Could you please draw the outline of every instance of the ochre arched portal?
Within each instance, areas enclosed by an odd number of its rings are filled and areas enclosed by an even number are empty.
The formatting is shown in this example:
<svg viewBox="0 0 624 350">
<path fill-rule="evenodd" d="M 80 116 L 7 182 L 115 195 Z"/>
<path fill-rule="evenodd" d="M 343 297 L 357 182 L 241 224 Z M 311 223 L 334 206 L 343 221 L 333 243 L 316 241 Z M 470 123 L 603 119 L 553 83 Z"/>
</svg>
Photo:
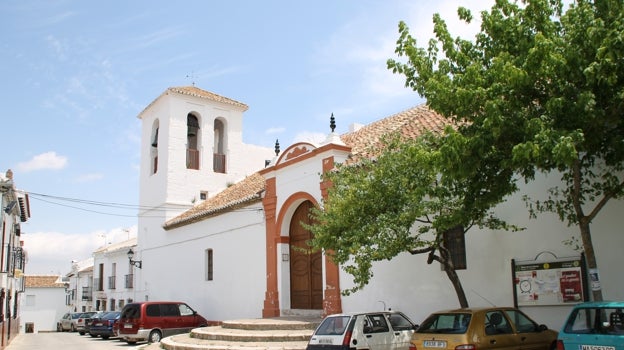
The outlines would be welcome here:
<svg viewBox="0 0 624 350">
<path fill-rule="evenodd" d="M 302 223 L 308 224 L 312 223 L 309 213 L 314 204 L 309 201 L 304 201 L 296 209 L 291 220 L 289 230 L 290 254 L 290 283 L 291 309 L 323 309 L 323 288 L 322 257 L 320 251 L 310 253 L 307 242 L 312 238 L 312 233 L 303 227 Z"/>
</svg>

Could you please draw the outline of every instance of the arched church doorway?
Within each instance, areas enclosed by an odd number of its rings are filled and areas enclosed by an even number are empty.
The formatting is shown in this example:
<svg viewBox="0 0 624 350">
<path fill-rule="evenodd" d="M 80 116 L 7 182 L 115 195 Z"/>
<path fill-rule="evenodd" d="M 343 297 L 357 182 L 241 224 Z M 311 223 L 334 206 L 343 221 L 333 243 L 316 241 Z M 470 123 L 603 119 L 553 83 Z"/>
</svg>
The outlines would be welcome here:
<svg viewBox="0 0 624 350">
<path fill-rule="evenodd" d="M 295 211 L 291 220 L 289 233 L 290 239 L 290 285 L 291 309 L 322 309 L 323 305 L 322 274 L 322 263 L 321 252 L 309 253 L 307 243 L 312 237 L 312 233 L 301 225 L 302 222 L 308 224 L 312 223 L 309 213 L 313 205 L 310 201 L 305 201 L 299 205 Z"/>
</svg>

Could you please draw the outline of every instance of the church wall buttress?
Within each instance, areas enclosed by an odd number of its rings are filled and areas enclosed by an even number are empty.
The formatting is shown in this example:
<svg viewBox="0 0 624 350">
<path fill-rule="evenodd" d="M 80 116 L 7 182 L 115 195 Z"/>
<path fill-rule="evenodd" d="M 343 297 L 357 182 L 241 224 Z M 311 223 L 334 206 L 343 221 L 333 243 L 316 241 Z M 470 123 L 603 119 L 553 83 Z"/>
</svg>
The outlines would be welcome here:
<svg viewBox="0 0 624 350">
<path fill-rule="evenodd" d="M 266 280 L 267 278 L 264 306 L 262 312 L 264 318 L 280 316 L 280 310 L 278 288 L 277 253 L 277 244 L 280 237 L 276 223 L 276 209 L 277 205 L 276 186 L 276 178 L 271 178 L 266 180 L 266 190 L 263 202 L 266 226 Z"/>
</svg>

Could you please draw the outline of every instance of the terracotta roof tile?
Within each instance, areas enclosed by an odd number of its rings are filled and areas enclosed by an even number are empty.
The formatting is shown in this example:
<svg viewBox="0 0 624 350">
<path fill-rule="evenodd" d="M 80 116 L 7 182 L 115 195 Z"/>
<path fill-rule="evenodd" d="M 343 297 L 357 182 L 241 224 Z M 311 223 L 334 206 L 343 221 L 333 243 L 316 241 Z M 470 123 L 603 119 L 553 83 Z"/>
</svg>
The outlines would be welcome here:
<svg viewBox="0 0 624 350">
<path fill-rule="evenodd" d="M 356 131 L 341 135 L 342 141 L 350 147 L 354 158 L 375 156 L 374 151 L 379 149 L 383 136 L 399 131 L 402 136 L 414 138 L 420 136 L 425 131 L 441 131 L 449 121 L 424 105 L 420 105 L 364 126 Z M 264 177 L 258 173 L 254 173 L 241 181 L 174 218 L 166 222 L 163 226 L 166 230 L 182 226 L 202 220 L 209 216 L 250 204 L 261 200 L 261 193 L 264 189 L 265 183 Z"/>
<path fill-rule="evenodd" d="M 163 227 L 169 229 L 195 222 L 225 210 L 229 210 L 253 203 L 261 200 L 261 192 L 264 191 L 265 180 L 263 176 L 258 173 L 254 173 L 241 181 L 227 188 L 221 192 L 174 218 L 166 222 Z"/>
<path fill-rule="evenodd" d="M 399 132 L 402 136 L 410 138 L 415 138 L 421 135 L 425 131 L 441 132 L 445 126 L 450 122 L 447 119 L 433 111 L 424 105 L 420 105 L 364 126 L 356 131 L 341 135 L 341 138 L 346 145 L 351 147 L 351 152 L 353 157 L 369 157 L 374 156 L 374 152 L 381 149 L 380 144 L 384 135 L 388 135 L 395 132 Z"/>
<path fill-rule="evenodd" d="M 155 99 L 139 113 L 138 117 L 141 118 L 142 114 L 147 110 L 158 100 L 163 96 L 171 93 L 175 93 L 207 99 L 213 101 L 231 105 L 240 108 L 244 111 L 248 110 L 249 107 L 245 104 L 241 102 L 216 94 L 193 86 L 186 86 L 184 87 L 170 87 Z"/>
<path fill-rule="evenodd" d="M 48 275 L 25 275 L 25 288 L 64 288 L 65 286 L 60 280 L 60 276 Z"/>
</svg>

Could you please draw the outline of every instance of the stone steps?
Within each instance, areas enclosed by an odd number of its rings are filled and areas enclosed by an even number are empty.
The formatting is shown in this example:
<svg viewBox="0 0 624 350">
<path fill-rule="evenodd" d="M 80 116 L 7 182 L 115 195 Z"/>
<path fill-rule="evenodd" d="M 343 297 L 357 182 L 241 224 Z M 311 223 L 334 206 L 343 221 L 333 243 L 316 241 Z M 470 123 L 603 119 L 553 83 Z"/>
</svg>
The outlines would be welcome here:
<svg viewBox="0 0 624 350">
<path fill-rule="evenodd" d="M 225 321 L 219 326 L 204 327 L 194 329 L 189 333 L 163 338 L 159 344 L 153 344 L 142 349 L 147 350 L 157 349 L 176 350 L 304 350 L 314 330 L 322 319 L 318 317 L 288 317 L 286 318 L 262 319 L 248 319 Z"/>
</svg>

